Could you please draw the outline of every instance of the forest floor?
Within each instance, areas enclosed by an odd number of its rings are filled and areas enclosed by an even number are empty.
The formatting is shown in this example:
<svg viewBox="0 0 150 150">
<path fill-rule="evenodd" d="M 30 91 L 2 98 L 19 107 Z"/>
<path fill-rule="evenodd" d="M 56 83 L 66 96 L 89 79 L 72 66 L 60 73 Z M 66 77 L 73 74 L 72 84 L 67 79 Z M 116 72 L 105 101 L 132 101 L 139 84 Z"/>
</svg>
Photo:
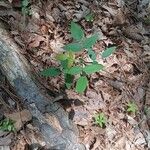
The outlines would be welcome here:
<svg viewBox="0 0 150 150">
<path fill-rule="evenodd" d="M 26 57 L 32 68 L 32 73 L 46 89 L 52 91 L 56 97 L 59 95 L 64 95 L 66 96 L 58 100 L 68 113 L 70 118 L 77 125 L 79 132 L 79 141 L 84 144 L 87 150 L 150 150 L 150 61 L 150 3 L 142 10 L 144 4 L 131 3 L 121 0 L 94 1 L 86 0 L 66 1 L 60 0 L 50 1 L 52 0 L 34 0 L 23 6 L 19 0 L 7 1 L 0 1 L 0 19 L 5 23 L 9 30 L 11 36 L 21 49 L 20 53 Z M 72 39 L 70 35 L 70 24 L 72 20 L 80 25 L 84 30 L 86 37 L 96 33 L 100 34 L 100 38 L 93 47 L 96 57 L 96 61 L 104 66 L 103 70 L 88 76 L 89 81 L 89 85 L 83 94 L 79 94 L 73 89 L 64 89 L 64 76 L 52 77 L 43 77 L 39 74 L 43 69 L 53 66 L 60 65 L 56 59 L 56 54 L 64 52 L 63 46 L 69 43 Z M 0 132 L 0 145 L 7 145 L 7 147 L 16 150 L 24 150 L 26 144 L 30 144 L 35 141 L 42 145 L 43 143 L 37 140 L 36 134 L 34 131 L 34 127 L 29 124 L 30 117 L 25 110 L 20 112 L 24 114 L 25 126 L 21 125 L 21 131 L 16 134 L 12 145 L 11 135 L 7 136 Z M 3 78 L 0 88 L 0 114 L 7 113 L 7 117 L 11 115 L 12 120 L 19 114 L 21 105 L 17 103 L 18 112 L 11 109 L 11 106 L 16 105 L 16 101 L 20 98 L 15 95 L 10 89 L 10 85 Z M 102 58 L 100 54 L 107 48 L 112 46 L 116 46 L 116 51 L 107 58 Z M 104 114 L 106 121 L 102 128 L 95 122 L 95 116 L 99 114 Z M 91 61 L 89 57 L 85 55 L 86 51 L 79 53 L 76 57 L 81 57 L 87 61 Z M 34 140 L 29 142 L 28 136 L 32 136 Z"/>
</svg>

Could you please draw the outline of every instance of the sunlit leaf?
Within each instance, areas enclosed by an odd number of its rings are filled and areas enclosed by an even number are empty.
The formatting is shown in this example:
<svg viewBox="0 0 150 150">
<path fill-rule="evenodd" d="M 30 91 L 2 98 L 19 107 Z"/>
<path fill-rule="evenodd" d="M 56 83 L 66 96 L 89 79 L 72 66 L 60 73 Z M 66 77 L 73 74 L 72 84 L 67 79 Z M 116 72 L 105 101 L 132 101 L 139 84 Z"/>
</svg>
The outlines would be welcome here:
<svg viewBox="0 0 150 150">
<path fill-rule="evenodd" d="M 76 83 L 76 92 L 81 93 L 83 93 L 87 87 L 88 83 L 88 80 L 86 76 L 80 76 Z"/>
<path fill-rule="evenodd" d="M 128 102 L 127 106 L 128 108 L 127 107 L 127 112 L 131 112 L 135 113 L 138 109 L 136 104 L 133 102 Z"/>
<path fill-rule="evenodd" d="M 90 64 L 92 65 L 88 65 L 83 68 L 83 71 L 87 74 L 91 74 L 102 70 L 104 67 L 102 64 Z"/>
<path fill-rule="evenodd" d="M 74 52 L 70 51 L 68 51 L 68 68 L 72 67 L 75 61 L 75 56 Z"/>
<path fill-rule="evenodd" d="M 71 31 L 70 29 L 71 33 L 71 36 L 76 40 L 80 41 L 84 36 L 84 32 L 82 28 L 80 27 L 82 26 L 80 26 L 76 23 L 72 21 L 71 24 Z"/>
<path fill-rule="evenodd" d="M 59 53 L 56 57 L 57 60 L 62 61 L 66 60 L 67 59 L 67 55 L 62 53 L 60 55 Z"/>
<path fill-rule="evenodd" d="M 95 119 L 95 123 L 99 125 L 101 128 L 105 126 L 107 122 L 107 119 L 105 115 L 103 114 L 105 113 L 101 113 L 99 114 L 94 117 Z"/>
<path fill-rule="evenodd" d="M 114 51 L 115 53 L 116 47 L 115 46 L 113 47 L 108 48 L 102 53 L 101 57 L 102 55 L 102 59 L 103 58 L 109 57 Z"/>
<path fill-rule="evenodd" d="M 45 69 L 41 72 L 41 76 L 42 75 L 46 77 L 51 76 L 52 77 L 60 75 L 61 73 L 60 69 L 53 67 L 49 67 L 51 68 Z"/>
</svg>

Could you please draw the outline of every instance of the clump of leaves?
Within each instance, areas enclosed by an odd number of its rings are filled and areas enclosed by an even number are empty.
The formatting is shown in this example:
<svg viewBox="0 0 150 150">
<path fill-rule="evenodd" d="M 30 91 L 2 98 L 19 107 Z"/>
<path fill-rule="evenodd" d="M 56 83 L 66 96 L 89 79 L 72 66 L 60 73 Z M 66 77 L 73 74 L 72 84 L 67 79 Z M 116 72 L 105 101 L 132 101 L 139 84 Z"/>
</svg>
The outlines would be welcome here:
<svg viewBox="0 0 150 150">
<path fill-rule="evenodd" d="M 138 109 L 136 104 L 133 102 L 128 102 L 127 105 L 127 112 L 132 113 L 136 114 L 134 113 L 136 113 Z"/>
<path fill-rule="evenodd" d="M 94 117 L 95 123 L 101 127 L 102 128 L 106 126 L 107 120 L 106 115 L 105 117 L 104 113 L 100 113 L 98 114 Z"/>
<path fill-rule="evenodd" d="M 73 37 L 73 42 L 65 45 L 63 48 L 66 51 L 62 53 L 61 53 L 56 56 L 56 59 L 60 62 L 60 66 L 58 67 L 51 67 L 42 71 L 41 74 L 42 75 L 46 77 L 51 76 L 49 77 L 54 77 L 62 74 L 63 72 L 65 80 L 65 85 L 68 89 L 75 86 L 75 88 L 76 92 L 81 93 L 83 93 L 86 89 L 88 85 L 88 77 L 93 73 L 98 72 L 103 70 L 104 66 L 96 61 L 96 55 L 93 49 L 92 48 L 95 43 L 99 40 L 99 36 L 98 34 L 94 34 L 89 37 L 85 37 L 85 35 L 84 31 L 81 26 L 80 26 L 76 23 L 72 21 L 71 23 L 70 30 L 72 39 Z M 78 56 L 77 53 L 82 51 L 86 51 L 87 55 L 91 58 L 91 63 L 89 63 L 85 62 L 83 58 Z M 114 47 L 106 49 L 102 54 L 102 57 L 105 58 L 109 56 L 115 51 L 115 47 Z"/>
<path fill-rule="evenodd" d="M 12 132 L 10 131 L 14 132 L 15 130 L 14 123 L 15 122 L 10 119 L 6 118 L 5 119 L 0 121 L 0 130 L 7 131 Z"/>
<path fill-rule="evenodd" d="M 29 4 L 30 3 L 29 0 L 24 0 L 20 1 L 23 2 L 21 4 L 22 14 L 25 15 L 30 15 L 30 11 Z"/>
</svg>

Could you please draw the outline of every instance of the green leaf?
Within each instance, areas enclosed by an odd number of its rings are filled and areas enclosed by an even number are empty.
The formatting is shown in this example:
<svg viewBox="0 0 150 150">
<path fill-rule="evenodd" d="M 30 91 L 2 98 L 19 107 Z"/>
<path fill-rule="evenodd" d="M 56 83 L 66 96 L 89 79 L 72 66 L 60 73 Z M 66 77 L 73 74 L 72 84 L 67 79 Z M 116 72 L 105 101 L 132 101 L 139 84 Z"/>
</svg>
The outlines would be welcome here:
<svg viewBox="0 0 150 150">
<path fill-rule="evenodd" d="M 131 112 L 135 113 L 138 109 L 136 104 L 133 102 L 128 102 L 127 106 L 128 108 L 127 107 L 127 112 Z"/>
<path fill-rule="evenodd" d="M 79 43 L 70 43 L 66 45 L 62 48 L 65 50 L 69 51 L 78 52 L 82 50 L 83 48 L 81 44 Z"/>
<path fill-rule="evenodd" d="M 73 66 L 75 67 L 72 67 L 69 69 L 67 73 L 73 75 L 80 74 L 82 71 L 82 67 L 77 66 Z"/>
<path fill-rule="evenodd" d="M 70 29 L 72 38 L 74 38 L 76 40 L 80 41 L 84 36 L 84 32 L 82 28 L 80 27 L 82 26 L 80 26 L 76 23 L 72 21 L 71 24 L 71 31 Z"/>
<path fill-rule="evenodd" d="M 74 77 L 74 76 L 69 74 L 65 74 L 65 84 L 68 89 L 70 89 L 73 83 Z"/>
<path fill-rule="evenodd" d="M 101 113 L 95 116 L 95 123 L 99 125 L 100 127 L 104 127 L 106 125 L 107 121 L 106 116 L 103 114 L 105 113 Z"/>
<path fill-rule="evenodd" d="M 46 77 L 51 76 L 52 77 L 60 75 L 61 73 L 60 69 L 53 67 L 49 67 L 51 68 L 45 69 L 41 72 L 41 76 L 42 75 Z"/>
<path fill-rule="evenodd" d="M 90 58 L 94 61 L 96 60 L 96 54 L 90 47 L 88 50 L 88 54 Z"/>
<path fill-rule="evenodd" d="M 56 57 L 57 60 L 62 61 L 66 60 L 68 56 L 66 54 L 60 53 L 62 54 L 58 54 Z"/>
<path fill-rule="evenodd" d="M 87 74 L 91 74 L 99 71 L 103 69 L 105 67 L 101 64 L 90 64 L 92 65 L 88 65 L 83 68 L 83 71 Z"/>
<path fill-rule="evenodd" d="M 76 92 L 81 93 L 83 93 L 85 90 L 88 84 L 88 80 L 86 76 L 82 76 L 77 80 L 76 87 Z"/>
<path fill-rule="evenodd" d="M 96 43 L 99 38 L 98 39 L 98 34 L 95 34 L 90 37 L 88 38 L 85 38 L 82 42 L 84 48 L 86 49 L 90 48 Z"/>
<path fill-rule="evenodd" d="M 94 18 L 94 14 L 93 13 L 89 13 L 89 14 L 85 16 L 85 20 L 89 22 L 93 22 Z"/>
<path fill-rule="evenodd" d="M 107 48 L 102 54 L 102 58 L 105 58 L 110 56 L 116 49 L 116 47 L 114 45 L 113 47 Z"/>
<path fill-rule="evenodd" d="M 27 7 L 29 4 L 29 0 L 22 0 L 22 7 Z"/>
<path fill-rule="evenodd" d="M 4 118 L 6 119 L 0 121 L 0 130 L 7 131 L 11 131 L 9 132 L 14 131 L 15 131 L 14 122 L 15 124 L 15 122 L 8 118 Z"/>
<path fill-rule="evenodd" d="M 61 67 L 64 69 L 68 69 L 68 60 L 66 58 L 66 60 L 59 62 L 61 63 Z"/>
<path fill-rule="evenodd" d="M 68 68 L 72 67 L 75 61 L 75 54 L 71 51 L 69 51 L 68 54 Z"/>
</svg>

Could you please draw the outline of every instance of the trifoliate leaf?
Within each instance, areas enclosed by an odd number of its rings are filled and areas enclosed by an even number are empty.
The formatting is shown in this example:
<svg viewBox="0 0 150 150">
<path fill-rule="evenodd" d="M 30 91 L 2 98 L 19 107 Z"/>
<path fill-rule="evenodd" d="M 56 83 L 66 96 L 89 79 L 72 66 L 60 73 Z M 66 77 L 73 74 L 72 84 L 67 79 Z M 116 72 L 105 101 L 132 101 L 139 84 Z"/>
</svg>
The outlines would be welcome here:
<svg viewBox="0 0 150 150">
<path fill-rule="evenodd" d="M 116 49 L 115 45 L 114 47 L 107 48 L 102 54 L 102 56 L 101 54 L 102 58 L 105 58 L 110 56 Z"/>
<path fill-rule="evenodd" d="M 71 30 L 70 28 L 72 38 L 74 38 L 76 40 L 80 41 L 84 36 L 84 32 L 82 28 L 80 27 L 82 26 L 80 26 L 76 23 L 72 21 L 71 24 Z"/>
<path fill-rule="evenodd" d="M 81 44 L 79 43 L 70 43 L 66 45 L 62 48 L 65 50 L 69 51 L 78 52 L 82 50 L 83 48 Z"/>
<path fill-rule="evenodd" d="M 88 84 L 88 80 L 86 76 L 82 76 L 77 80 L 76 87 L 76 92 L 81 93 L 83 93 L 85 90 Z"/>
<path fill-rule="evenodd" d="M 88 65 L 83 68 L 83 71 L 87 74 L 91 74 L 102 70 L 104 67 L 102 64 L 90 64 L 92 65 Z"/>
<path fill-rule="evenodd" d="M 61 73 L 60 69 L 53 67 L 49 67 L 51 68 L 45 69 L 41 72 L 41 76 L 42 75 L 46 77 L 51 76 L 52 77 L 60 75 Z"/>
<path fill-rule="evenodd" d="M 96 43 L 99 38 L 98 39 L 98 34 L 95 34 L 90 37 L 89 38 L 85 38 L 82 42 L 83 46 L 85 49 L 90 48 Z"/>
</svg>

